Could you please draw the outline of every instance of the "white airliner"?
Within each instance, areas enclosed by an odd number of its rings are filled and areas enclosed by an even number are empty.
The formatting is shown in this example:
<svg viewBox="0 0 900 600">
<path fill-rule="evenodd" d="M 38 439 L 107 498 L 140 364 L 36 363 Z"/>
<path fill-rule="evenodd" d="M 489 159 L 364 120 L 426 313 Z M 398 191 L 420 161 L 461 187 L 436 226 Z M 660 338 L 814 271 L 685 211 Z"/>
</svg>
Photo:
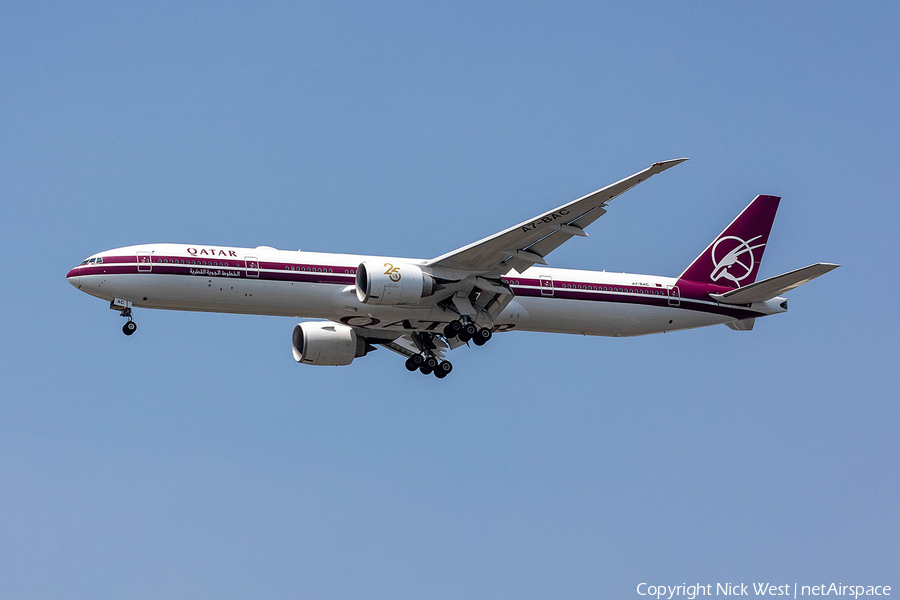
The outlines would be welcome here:
<svg viewBox="0 0 900 600">
<path fill-rule="evenodd" d="M 206 245 L 148 244 L 120 248 L 93 255 L 67 273 L 68 281 L 76 288 L 107 301 L 128 320 L 122 329 L 127 336 L 136 332 L 131 310 L 136 307 L 325 319 L 295 325 L 291 346 L 296 362 L 312 365 L 347 365 L 380 345 L 406 357 L 406 368 L 444 378 L 453 367 L 444 354 L 471 341 L 480 347 L 496 332 L 519 330 L 606 336 L 633 336 L 724 324 L 735 330 L 751 330 L 757 317 L 787 311 L 786 292 L 840 266 L 822 262 L 755 283 L 756 277 L 780 197 L 758 195 L 678 278 L 547 268 L 546 255 L 573 237 L 586 237 L 585 228 L 607 212 L 608 202 L 639 183 L 688 159 L 676 159 L 657 163 L 625 179 L 479 241 L 430 260 L 277 250 L 270 247 L 244 248 Z"/>
</svg>

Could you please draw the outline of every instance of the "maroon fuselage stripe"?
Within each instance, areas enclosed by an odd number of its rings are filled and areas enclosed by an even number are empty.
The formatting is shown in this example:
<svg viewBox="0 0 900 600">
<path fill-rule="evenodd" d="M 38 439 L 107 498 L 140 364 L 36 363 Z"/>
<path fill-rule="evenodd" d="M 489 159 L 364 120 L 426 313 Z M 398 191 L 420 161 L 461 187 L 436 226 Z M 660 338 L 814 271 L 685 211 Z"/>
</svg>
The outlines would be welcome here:
<svg viewBox="0 0 900 600">
<path fill-rule="evenodd" d="M 159 274 L 228 279 L 243 279 L 342 285 L 351 285 L 355 283 L 356 268 L 343 265 L 324 265 L 305 263 L 247 261 L 240 259 L 201 260 L 183 257 L 150 255 L 150 262 L 139 262 L 134 255 L 103 257 L 103 263 L 79 265 L 71 270 L 67 276 L 115 275 L 120 274 Z M 664 287 L 602 284 L 554 279 L 551 286 L 538 279 L 517 277 L 503 279 L 519 297 L 526 297 L 632 304 L 660 307 L 674 307 L 716 314 L 741 319 L 756 317 L 763 314 L 740 307 L 708 304 L 709 293 L 721 293 L 731 289 L 682 280 L 677 282 L 681 295 L 671 296 Z"/>
</svg>

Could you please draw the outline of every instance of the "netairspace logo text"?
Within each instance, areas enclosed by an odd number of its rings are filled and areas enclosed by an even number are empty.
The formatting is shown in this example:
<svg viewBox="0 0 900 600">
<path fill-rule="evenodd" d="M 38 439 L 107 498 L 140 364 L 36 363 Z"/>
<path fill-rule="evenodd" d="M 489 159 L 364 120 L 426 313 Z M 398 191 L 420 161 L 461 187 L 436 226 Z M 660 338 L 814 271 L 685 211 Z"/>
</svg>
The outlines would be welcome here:
<svg viewBox="0 0 900 600">
<path fill-rule="evenodd" d="M 804 596 L 840 596 L 858 598 L 862 596 L 891 596 L 891 586 L 881 586 L 845 585 L 838 583 L 811 585 L 786 584 L 776 585 L 768 583 L 753 583 L 749 585 L 743 583 L 685 584 L 674 586 L 648 584 L 643 582 L 637 585 L 637 593 L 641 596 L 648 596 L 662 599 L 671 600 L 676 597 L 682 597 L 691 600 L 703 596 L 747 596 L 751 595 L 762 596 L 777 596 L 798 598 Z"/>
</svg>

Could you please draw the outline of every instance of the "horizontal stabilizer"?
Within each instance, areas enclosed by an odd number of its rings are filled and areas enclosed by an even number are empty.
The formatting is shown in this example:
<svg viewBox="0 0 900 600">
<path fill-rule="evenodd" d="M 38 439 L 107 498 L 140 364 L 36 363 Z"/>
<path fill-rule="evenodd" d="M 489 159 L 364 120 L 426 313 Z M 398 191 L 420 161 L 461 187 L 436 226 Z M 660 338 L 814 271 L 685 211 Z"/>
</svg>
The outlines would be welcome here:
<svg viewBox="0 0 900 600">
<path fill-rule="evenodd" d="M 840 266 L 832 263 L 818 263 L 770 278 L 721 294 L 711 294 L 712 298 L 718 302 L 729 304 L 746 304 L 767 301 L 808 282 Z"/>
</svg>

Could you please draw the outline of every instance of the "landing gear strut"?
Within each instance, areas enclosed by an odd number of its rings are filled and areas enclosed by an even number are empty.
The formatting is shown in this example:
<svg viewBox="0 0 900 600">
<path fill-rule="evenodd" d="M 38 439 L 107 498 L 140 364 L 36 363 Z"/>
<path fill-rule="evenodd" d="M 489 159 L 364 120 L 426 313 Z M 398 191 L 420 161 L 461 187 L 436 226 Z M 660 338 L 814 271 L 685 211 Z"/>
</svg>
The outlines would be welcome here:
<svg viewBox="0 0 900 600">
<path fill-rule="evenodd" d="M 123 333 L 127 336 L 131 336 L 137 330 L 137 326 L 132 317 L 132 303 L 129 301 L 116 298 L 110 302 L 110 308 L 119 311 L 122 317 L 128 318 L 122 329 Z"/>
<path fill-rule="evenodd" d="M 136 332 L 137 326 L 132 317 L 132 310 L 130 307 L 123 310 L 121 316 L 127 317 L 128 321 L 124 325 L 122 329 L 124 334 L 127 336 L 130 336 Z"/>
</svg>

